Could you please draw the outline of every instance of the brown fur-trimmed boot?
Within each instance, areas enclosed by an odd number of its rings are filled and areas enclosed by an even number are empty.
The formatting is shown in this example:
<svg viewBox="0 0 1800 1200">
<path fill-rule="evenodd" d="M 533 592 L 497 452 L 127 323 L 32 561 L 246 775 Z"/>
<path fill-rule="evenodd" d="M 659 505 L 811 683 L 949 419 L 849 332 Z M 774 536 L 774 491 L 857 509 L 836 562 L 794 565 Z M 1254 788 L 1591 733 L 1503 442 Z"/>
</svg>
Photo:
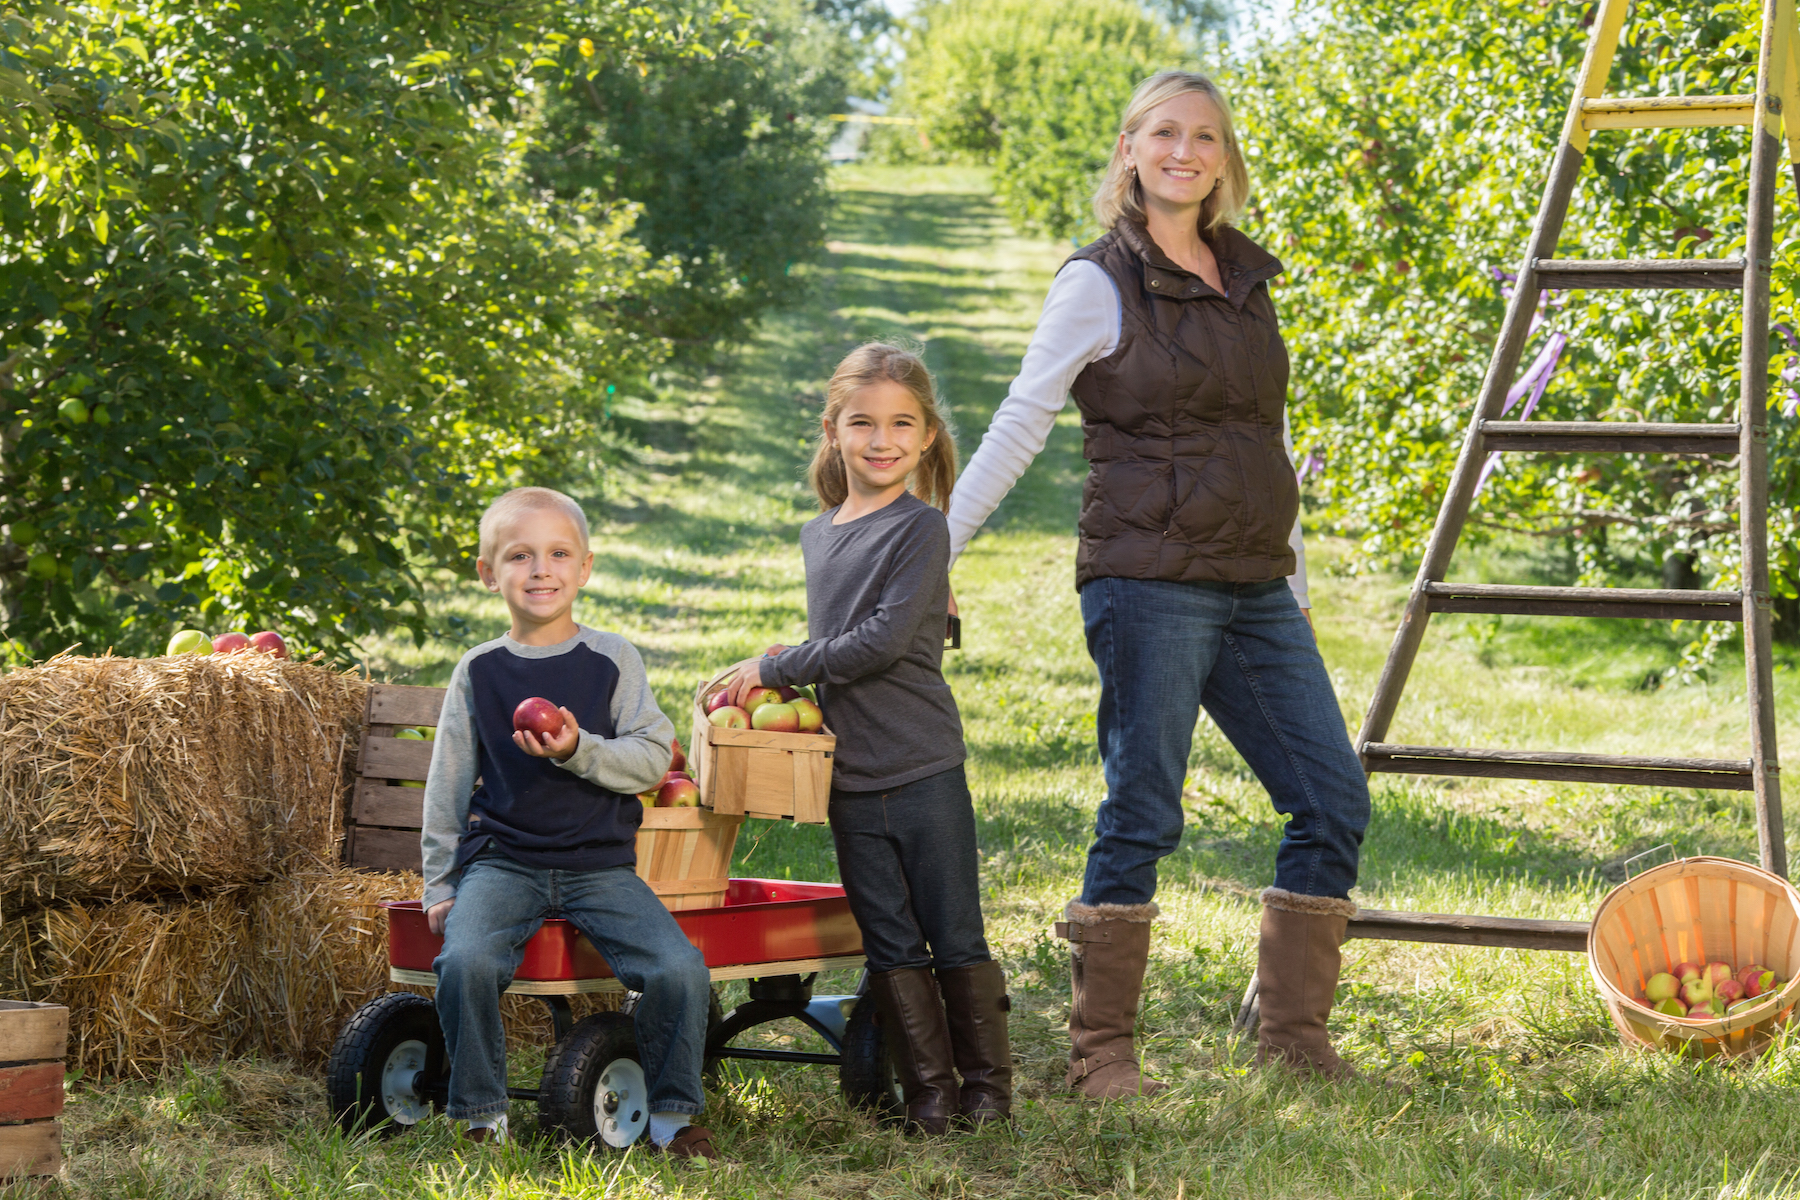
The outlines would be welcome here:
<svg viewBox="0 0 1800 1200">
<path fill-rule="evenodd" d="M 934 972 L 943 995 L 955 1065 L 962 1079 L 959 1097 L 959 1123 L 975 1128 L 991 1121 L 1009 1121 L 1012 1096 L 1012 1060 L 1007 1022 L 1011 1005 L 1003 970 L 997 962 L 989 961 L 970 966 Z"/>
<path fill-rule="evenodd" d="M 1065 1084 L 1091 1099 L 1120 1099 L 1154 1095 L 1168 1085 L 1143 1075 L 1135 1052 L 1134 1031 L 1149 948 L 1151 922 L 1159 911 L 1154 902 L 1140 905 L 1090 905 L 1072 900 L 1065 909 L 1065 921 L 1056 924 L 1056 934 L 1071 941 L 1072 1006 L 1070 1016 L 1071 1058 Z"/>
<path fill-rule="evenodd" d="M 1258 1065 L 1279 1059 L 1301 1071 L 1334 1080 L 1354 1078 L 1357 1071 L 1339 1056 L 1329 1041 L 1326 1022 L 1334 1000 L 1347 921 L 1357 910 L 1350 900 L 1299 894 L 1272 887 L 1261 892 L 1263 907 L 1259 942 L 1258 997 L 1260 1012 L 1257 1057 Z"/>
</svg>

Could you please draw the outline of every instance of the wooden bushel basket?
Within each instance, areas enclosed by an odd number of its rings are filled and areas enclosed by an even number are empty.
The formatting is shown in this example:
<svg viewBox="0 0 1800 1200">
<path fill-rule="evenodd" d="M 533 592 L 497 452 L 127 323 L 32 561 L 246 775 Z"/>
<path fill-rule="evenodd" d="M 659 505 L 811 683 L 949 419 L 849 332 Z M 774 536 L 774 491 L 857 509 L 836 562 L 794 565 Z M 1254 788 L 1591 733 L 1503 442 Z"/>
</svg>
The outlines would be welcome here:
<svg viewBox="0 0 1800 1200">
<path fill-rule="evenodd" d="M 703 808 L 646 807 L 636 840 L 637 872 L 671 911 L 723 906 L 729 885 L 729 870 L 738 831 L 745 817 L 713 813 Z"/>
<path fill-rule="evenodd" d="M 64 1105 L 64 1075 L 70 1011 L 64 1006 L 41 1003 L 0 1000 L 0 1185 L 19 1179 L 56 1174 L 62 1166 L 60 1115 Z"/>
<path fill-rule="evenodd" d="M 1784 879 L 1746 863 L 1718 857 L 1693 857 L 1654 867 L 1616 887 L 1598 907 L 1589 939 L 1588 967 L 1618 1029 L 1628 1042 L 1703 1057 L 1757 1054 L 1789 1025 L 1800 990 L 1800 893 Z M 1671 1017 L 1636 1004 L 1649 977 L 1686 961 L 1701 965 L 1710 961 L 1726 962 L 1735 969 L 1759 962 L 1787 981 L 1776 990 L 1722 1018 Z"/>
<path fill-rule="evenodd" d="M 817 733 L 786 733 L 716 727 L 708 721 L 704 701 L 721 690 L 729 668 L 698 687 L 694 700 L 691 754 L 696 763 L 702 805 L 721 815 L 744 815 L 762 818 L 790 818 L 799 823 L 826 824 L 835 736 L 827 725 Z"/>
</svg>

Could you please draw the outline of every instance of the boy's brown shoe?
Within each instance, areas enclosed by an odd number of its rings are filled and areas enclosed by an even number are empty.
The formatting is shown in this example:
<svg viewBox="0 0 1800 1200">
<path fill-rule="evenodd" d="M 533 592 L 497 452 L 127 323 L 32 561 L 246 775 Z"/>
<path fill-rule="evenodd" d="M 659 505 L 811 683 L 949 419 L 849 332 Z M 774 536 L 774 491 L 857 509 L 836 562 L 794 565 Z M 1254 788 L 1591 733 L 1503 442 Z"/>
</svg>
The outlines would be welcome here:
<svg viewBox="0 0 1800 1200">
<path fill-rule="evenodd" d="M 713 1143 L 713 1134 L 703 1126 L 687 1125 L 682 1128 L 666 1146 L 658 1147 L 651 1143 L 651 1150 L 679 1160 L 697 1160 L 694 1165 L 701 1166 L 721 1158 Z"/>
</svg>

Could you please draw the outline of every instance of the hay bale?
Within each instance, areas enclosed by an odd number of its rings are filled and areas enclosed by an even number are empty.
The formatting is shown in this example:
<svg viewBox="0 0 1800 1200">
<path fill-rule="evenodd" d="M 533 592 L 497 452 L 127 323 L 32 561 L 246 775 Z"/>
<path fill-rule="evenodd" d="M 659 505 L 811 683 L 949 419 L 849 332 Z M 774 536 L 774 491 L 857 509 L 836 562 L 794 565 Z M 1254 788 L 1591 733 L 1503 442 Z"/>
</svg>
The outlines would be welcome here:
<svg viewBox="0 0 1800 1200">
<path fill-rule="evenodd" d="M 377 874 L 327 866 L 261 885 L 232 887 L 199 899 L 58 905 L 0 923 L 0 998 L 51 1000 L 71 1008 L 70 1062 L 91 1074 L 154 1077 L 179 1062 L 258 1054 L 316 1066 L 324 1062 L 342 1022 L 360 1005 L 388 989 L 384 899 L 416 897 L 421 885 L 415 873 Z M 551 1026 L 541 1002 L 514 995 L 502 1004 L 510 1043 L 549 1043 Z M 617 995 L 573 998 L 578 1015 L 617 1006 Z"/>
<path fill-rule="evenodd" d="M 144 659 L 62 656 L 0 677 L 0 897 L 14 910 L 62 900 L 90 901 L 242 885 L 336 859 L 347 771 L 354 760 L 367 689 L 364 679 L 319 665 L 245 654 Z"/>
</svg>

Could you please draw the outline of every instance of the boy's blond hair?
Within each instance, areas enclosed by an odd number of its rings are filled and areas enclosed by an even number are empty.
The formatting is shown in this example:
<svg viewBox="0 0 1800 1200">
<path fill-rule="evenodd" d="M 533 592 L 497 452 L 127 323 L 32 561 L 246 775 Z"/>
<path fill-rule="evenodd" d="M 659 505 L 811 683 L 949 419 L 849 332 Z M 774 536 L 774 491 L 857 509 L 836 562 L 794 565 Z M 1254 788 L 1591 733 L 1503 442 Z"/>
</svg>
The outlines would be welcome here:
<svg viewBox="0 0 1800 1200">
<path fill-rule="evenodd" d="M 548 510 L 559 512 L 570 519 L 578 533 L 580 547 L 585 551 L 590 541 L 589 525 L 585 513 L 576 501 L 562 492 L 542 487 L 521 487 L 509 491 L 492 502 L 482 515 L 479 526 L 478 556 L 482 561 L 491 563 L 495 549 L 495 540 L 500 529 L 515 518 L 527 512 Z"/>
</svg>

